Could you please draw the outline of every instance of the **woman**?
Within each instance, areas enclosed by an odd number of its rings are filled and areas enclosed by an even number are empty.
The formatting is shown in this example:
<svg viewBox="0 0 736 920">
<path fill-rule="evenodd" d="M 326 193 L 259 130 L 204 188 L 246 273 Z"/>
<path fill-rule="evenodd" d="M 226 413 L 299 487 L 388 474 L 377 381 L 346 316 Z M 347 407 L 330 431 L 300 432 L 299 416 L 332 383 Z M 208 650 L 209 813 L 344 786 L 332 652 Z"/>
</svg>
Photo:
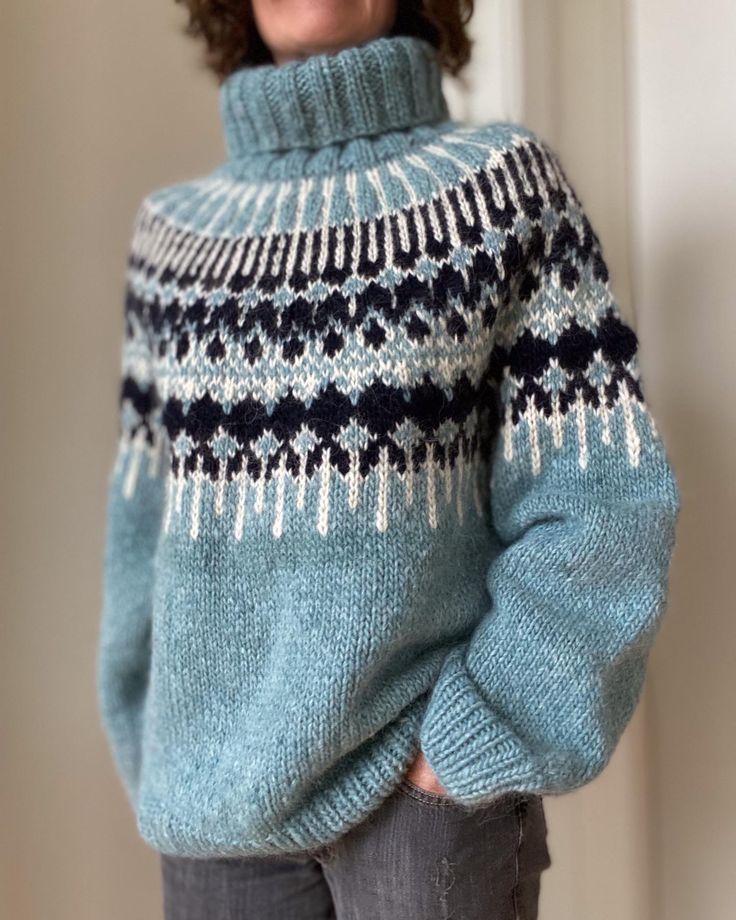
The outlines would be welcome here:
<svg viewBox="0 0 736 920">
<path fill-rule="evenodd" d="M 606 765 L 638 701 L 649 651 L 663 613 L 679 502 L 678 485 L 642 392 L 636 335 L 620 315 L 597 237 L 553 150 L 525 126 L 505 122 L 470 128 L 450 119 L 441 87 L 442 68 L 456 73 L 468 59 L 467 2 L 372 0 L 189 0 L 190 31 L 205 37 L 219 85 L 227 158 L 208 175 L 147 194 L 136 217 L 127 274 L 119 446 L 110 481 L 98 693 L 104 725 L 143 838 L 161 853 L 166 917 L 412 920 L 536 917 L 541 872 L 550 865 L 542 798 L 589 783 Z"/>
</svg>

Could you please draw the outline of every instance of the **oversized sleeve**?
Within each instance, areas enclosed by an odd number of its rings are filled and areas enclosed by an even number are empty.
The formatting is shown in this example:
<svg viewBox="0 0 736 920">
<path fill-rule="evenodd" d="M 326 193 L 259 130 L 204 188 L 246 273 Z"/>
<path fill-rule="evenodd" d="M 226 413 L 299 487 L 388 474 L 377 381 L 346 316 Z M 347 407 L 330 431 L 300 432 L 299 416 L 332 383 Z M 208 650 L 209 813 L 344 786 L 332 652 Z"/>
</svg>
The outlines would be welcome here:
<svg viewBox="0 0 736 920">
<path fill-rule="evenodd" d="M 150 654 L 151 598 L 155 554 L 164 504 L 165 483 L 164 432 L 154 370 L 154 354 L 149 318 L 138 271 L 139 263 L 136 255 L 143 210 L 141 205 L 137 218 L 125 277 L 117 409 L 117 443 L 107 480 L 106 521 L 102 589 L 102 606 L 97 649 L 96 680 L 99 711 L 117 770 L 130 801 L 134 803 L 139 768 L 141 719 L 146 692 Z"/>
<path fill-rule="evenodd" d="M 559 795 L 589 782 L 604 769 L 637 705 L 643 685 L 648 656 L 666 607 L 668 574 L 680 504 L 678 483 L 642 388 L 637 335 L 623 318 L 615 299 L 599 241 L 553 150 L 542 140 L 529 158 L 540 180 L 537 200 L 529 196 L 530 217 L 519 232 L 516 268 L 506 297 L 497 306 L 488 376 L 496 426 L 489 444 L 489 523 L 494 547 L 485 574 L 489 599 L 487 610 L 465 645 L 451 651 L 432 691 L 421 729 L 421 747 L 447 792 L 460 801 L 481 802 L 512 790 Z"/>
</svg>

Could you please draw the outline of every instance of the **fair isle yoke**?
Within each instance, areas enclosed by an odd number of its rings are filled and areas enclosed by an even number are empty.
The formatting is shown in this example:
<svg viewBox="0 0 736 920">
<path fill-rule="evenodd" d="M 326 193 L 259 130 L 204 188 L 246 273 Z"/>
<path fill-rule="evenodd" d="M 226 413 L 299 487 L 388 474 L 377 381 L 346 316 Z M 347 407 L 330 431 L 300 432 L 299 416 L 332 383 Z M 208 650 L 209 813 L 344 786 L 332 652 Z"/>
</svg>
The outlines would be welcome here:
<svg viewBox="0 0 736 920">
<path fill-rule="evenodd" d="M 523 380 L 506 407 L 514 416 L 506 432 L 506 452 L 513 451 L 513 428 L 523 425 L 533 440 L 540 414 L 551 417 L 558 449 L 567 423 L 575 426 L 581 465 L 587 457 L 586 406 L 595 408 L 604 394 L 600 438 L 610 444 L 612 408 L 627 405 L 619 446 L 637 464 L 638 436 L 634 416 L 642 401 L 636 372 L 625 365 L 635 345 L 606 300 L 607 274 L 594 233 L 583 213 L 565 216 L 570 189 L 549 150 L 518 127 L 493 125 L 493 130 L 453 128 L 410 155 L 409 163 L 378 164 L 367 172 L 267 184 L 232 182 L 218 177 L 156 193 L 143 203 L 132 242 L 130 312 L 141 336 L 153 334 L 157 356 L 156 385 L 167 422 L 156 430 L 147 427 L 145 410 L 128 434 L 132 454 L 160 451 L 163 435 L 170 439 L 175 460 L 164 528 L 186 507 L 191 537 L 197 538 L 203 498 L 217 514 L 237 505 L 232 534 L 240 540 L 246 522 L 270 509 L 274 537 L 282 535 L 285 514 L 304 511 L 308 484 L 319 492 L 315 527 L 327 534 L 333 489 L 354 512 L 364 489 L 376 497 L 375 525 L 386 530 L 393 476 L 406 504 L 413 503 L 417 477 L 424 483 L 424 513 L 430 526 L 437 527 L 439 483 L 460 514 L 466 503 L 461 490 L 472 485 L 475 510 L 483 514 L 479 477 L 462 475 L 476 465 L 493 402 L 487 388 L 499 385 L 506 356 L 489 376 L 490 339 L 499 300 L 506 299 L 524 225 L 556 210 L 558 220 L 549 260 L 539 267 L 529 264 L 523 285 L 540 290 L 540 275 L 560 271 L 562 284 L 572 290 L 582 261 L 598 300 L 546 316 L 544 302 L 526 293 L 530 314 L 496 329 L 496 349 L 520 339 L 516 352 L 536 347 L 531 335 L 551 342 L 544 362 L 565 370 L 580 364 L 580 375 L 557 383 L 558 399 L 550 399 L 554 385 Z M 417 194 L 418 170 L 433 184 L 424 200 Z M 139 461 L 130 459 L 127 491 L 133 490 Z M 539 473 L 539 447 L 530 451 L 534 474 Z M 621 356 L 600 352 L 608 343 L 624 349 Z M 149 381 L 144 378 L 136 398 L 145 401 Z M 497 261 L 491 257 L 503 232 L 505 239 Z M 292 230 L 280 225 L 295 214 Z M 221 233 L 223 213 L 233 215 Z M 131 394 L 140 383 L 130 374 Z"/>
<path fill-rule="evenodd" d="M 291 851 L 325 844 L 359 821 L 391 791 L 419 744 L 452 797 L 472 804 L 517 789 L 554 795 L 582 785 L 603 770 L 637 703 L 651 644 L 663 612 L 679 499 L 678 486 L 642 391 L 637 336 L 620 315 L 597 236 L 554 151 L 522 124 L 465 127 L 449 119 L 434 53 L 419 39 L 389 38 L 293 64 L 238 70 L 220 88 L 228 159 L 208 176 L 155 191 L 144 198 L 135 220 L 126 283 L 119 446 L 110 480 L 99 682 L 102 717 L 144 839 L 163 852 L 204 856 Z"/>
</svg>

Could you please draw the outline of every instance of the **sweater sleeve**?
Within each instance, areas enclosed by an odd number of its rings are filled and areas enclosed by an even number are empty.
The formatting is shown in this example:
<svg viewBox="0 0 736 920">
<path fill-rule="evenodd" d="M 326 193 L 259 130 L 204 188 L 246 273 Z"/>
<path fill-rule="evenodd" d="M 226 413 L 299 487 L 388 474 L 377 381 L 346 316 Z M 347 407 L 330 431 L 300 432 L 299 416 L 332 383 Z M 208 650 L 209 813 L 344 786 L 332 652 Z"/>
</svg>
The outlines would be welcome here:
<svg viewBox="0 0 736 920">
<path fill-rule="evenodd" d="M 530 196 L 531 218 L 519 234 L 516 267 L 506 295 L 497 307 L 488 377 L 496 424 L 490 444 L 490 514 L 493 548 L 486 575 L 490 605 L 467 642 L 448 655 L 430 698 L 419 738 L 427 760 L 453 798 L 478 803 L 512 790 L 558 795 L 589 782 L 605 768 L 639 700 L 650 650 L 666 606 L 667 579 L 680 503 L 679 487 L 643 392 L 637 335 L 623 319 L 611 289 L 600 243 L 554 152 L 541 140 L 536 149 L 536 165 L 544 178 L 536 208 Z"/>
<path fill-rule="evenodd" d="M 100 714 L 117 770 L 130 801 L 134 803 L 139 766 L 141 719 L 147 685 L 150 648 L 151 596 L 155 552 L 159 533 L 165 493 L 164 433 L 153 369 L 153 358 L 145 306 L 135 283 L 135 258 L 131 251 L 125 287 L 118 398 L 118 436 L 114 460 L 108 474 L 101 619 L 97 650 L 97 695 Z"/>
</svg>

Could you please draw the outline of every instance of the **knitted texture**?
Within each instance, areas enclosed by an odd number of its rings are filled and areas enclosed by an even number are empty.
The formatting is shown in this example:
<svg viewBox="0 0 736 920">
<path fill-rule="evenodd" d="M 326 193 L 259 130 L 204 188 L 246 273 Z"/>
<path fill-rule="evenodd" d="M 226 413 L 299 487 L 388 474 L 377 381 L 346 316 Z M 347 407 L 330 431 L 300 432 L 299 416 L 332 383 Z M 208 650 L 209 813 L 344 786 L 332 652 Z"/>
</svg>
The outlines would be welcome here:
<svg viewBox="0 0 736 920">
<path fill-rule="evenodd" d="M 390 37 L 334 54 L 233 72 L 220 88 L 227 157 L 209 175 L 148 193 L 136 213 L 126 275 L 119 442 L 110 478 L 97 690 L 104 725 L 143 838 L 160 852 L 196 856 L 280 853 L 324 845 L 361 820 L 391 792 L 420 746 L 449 794 L 461 803 L 483 803 L 511 790 L 558 795 L 591 781 L 606 765 L 640 697 L 648 655 L 664 611 L 680 496 L 675 477 L 642 390 L 637 337 L 619 312 L 598 238 L 553 149 L 524 125 L 502 122 L 472 128 L 449 119 L 434 53 L 422 40 Z"/>
</svg>

